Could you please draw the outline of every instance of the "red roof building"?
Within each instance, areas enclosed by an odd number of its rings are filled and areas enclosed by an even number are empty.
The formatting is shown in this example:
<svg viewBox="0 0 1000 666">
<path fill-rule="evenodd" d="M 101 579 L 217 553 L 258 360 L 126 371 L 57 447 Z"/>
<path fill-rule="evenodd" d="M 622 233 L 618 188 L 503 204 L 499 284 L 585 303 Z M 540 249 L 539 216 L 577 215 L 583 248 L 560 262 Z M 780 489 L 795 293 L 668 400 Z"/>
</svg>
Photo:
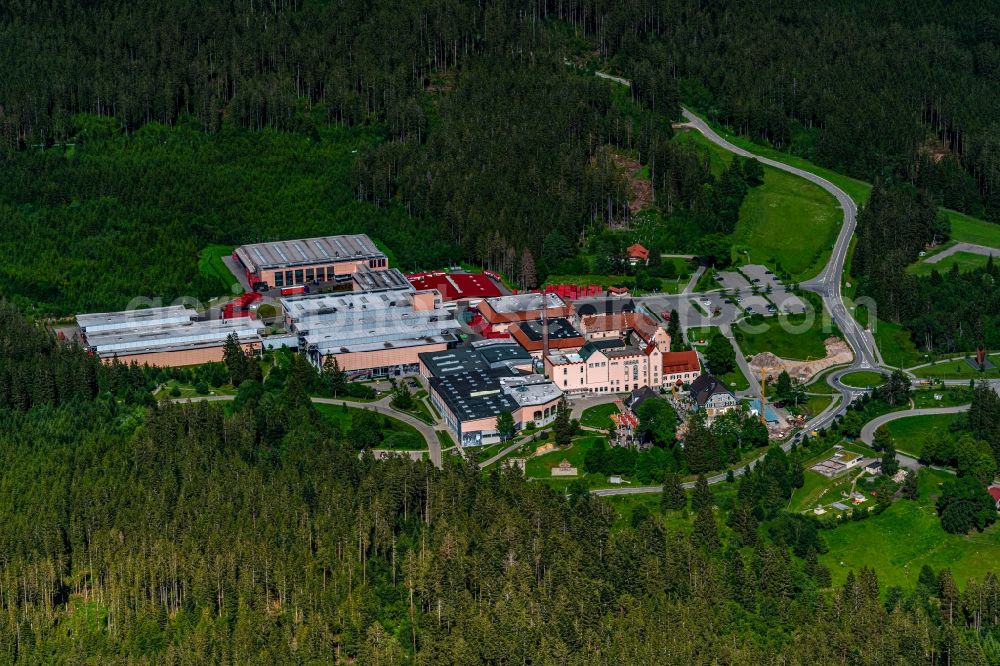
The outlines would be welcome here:
<svg viewBox="0 0 1000 666">
<path fill-rule="evenodd" d="M 627 248 L 627 252 L 629 261 L 633 266 L 639 263 L 648 264 L 649 256 L 649 250 L 639 243 L 635 243 Z"/>
<path fill-rule="evenodd" d="M 473 300 L 497 297 L 501 295 L 499 288 L 492 278 L 484 273 L 446 273 L 438 271 L 406 275 L 409 282 L 418 290 L 434 289 L 441 293 L 442 299 L 446 301 Z"/>
<path fill-rule="evenodd" d="M 1000 486 L 992 486 L 988 488 L 988 491 L 995 503 L 997 510 L 1000 511 Z"/>
<path fill-rule="evenodd" d="M 697 353 L 693 351 L 681 351 L 679 352 L 664 352 L 663 357 L 663 382 L 665 386 L 673 383 L 689 383 L 701 375 L 701 366 Z"/>
</svg>

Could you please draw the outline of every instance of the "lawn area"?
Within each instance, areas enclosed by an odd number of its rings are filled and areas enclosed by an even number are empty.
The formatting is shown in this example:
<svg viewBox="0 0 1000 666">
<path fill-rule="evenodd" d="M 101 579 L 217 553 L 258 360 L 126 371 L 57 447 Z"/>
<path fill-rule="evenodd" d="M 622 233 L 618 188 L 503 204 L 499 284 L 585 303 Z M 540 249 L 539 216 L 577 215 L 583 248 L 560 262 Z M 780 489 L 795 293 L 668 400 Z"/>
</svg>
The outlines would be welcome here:
<svg viewBox="0 0 1000 666">
<path fill-rule="evenodd" d="M 427 448 L 426 441 L 421 433 L 414 427 L 404 422 L 389 416 L 378 414 L 382 419 L 382 427 L 378 430 L 383 440 L 376 448 L 381 448 L 393 450 L 423 450 Z M 318 412 L 331 422 L 338 424 L 342 432 L 350 431 L 353 416 L 359 412 L 366 411 L 361 408 L 340 405 L 320 404 L 314 404 Z"/>
<path fill-rule="evenodd" d="M 559 449 L 528 459 L 526 464 L 525 473 L 526 478 L 543 483 L 558 490 L 566 490 L 571 483 L 580 480 L 585 481 L 589 488 L 600 488 L 619 487 L 608 482 L 608 478 L 601 474 L 592 473 L 588 474 L 583 471 L 583 459 L 586 452 L 597 442 L 606 439 L 595 435 L 590 435 L 575 439 L 572 445 L 566 449 Z M 551 469 L 559 465 L 564 459 L 577 469 L 579 475 L 571 477 L 552 477 Z M 533 443 L 533 446 L 540 446 L 543 442 Z"/>
<path fill-rule="evenodd" d="M 470 454 L 475 462 L 481 463 L 489 459 L 503 451 L 511 442 L 499 442 L 483 447 L 475 447 L 467 450 Z"/>
<path fill-rule="evenodd" d="M 617 407 L 614 403 L 595 405 L 584 410 L 580 418 L 580 425 L 605 430 L 613 425 L 609 416 L 619 411 Z"/>
<path fill-rule="evenodd" d="M 765 167 L 765 179 L 762 185 L 750 190 L 741 208 L 739 220 L 733 236 L 735 256 L 745 257 L 743 250 L 749 250 L 751 263 L 764 264 L 785 270 L 795 282 L 815 276 L 828 259 L 841 225 L 842 215 L 833 196 L 813 183 L 770 167 Z"/>
<path fill-rule="evenodd" d="M 435 419 L 424 400 L 427 394 L 423 389 L 413 394 L 413 409 L 404 410 L 395 407 L 391 407 L 402 414 L 406 414 L 420 420 L 429 425 L 435 425 Z"/>
<path fill-rule="evenodd" d="M 821 413 L 830 406 L 834 399 L 832 396 L 807 396 L 805 407 L 809 414 L 814 417 Z"/>
<path fill-rule="evenodd" d="M 587 436 L 575 440 L 568 449 L 558 449 L 529 459 L 526 464 L 526 476 L 538 479 L 552 479 L 550 469 L 559 465 L 564 459 L 569 461 L 580 473 L 580 477 L 584 476 L 583 471 L 583 458 L 586 451 L 602 438 L 597 436 Z"/>
<path fill-rule="evenodd" d="M 721 175 L 732 159 L 733 154 L 717 146 L 713 143 L 707 140 L 700 132 L 693 130 L 681 130 L 675 136 L 674 141 L 692 143 L 707 149 L 710 162 L 710 170 L 713 175 L 717 177 Z"/>
<path fill-rule="evenodd" d="M 967 379 L 996 378 L 1000 377 L 1000 355 L 993 354 L 988 357 L 997 367 L 985 372 L 980 372 L 974 368 L 963 358 L 939 362 L 931 365 L 913 370 L 914 375 L 921 378 L 944 379 Z"/>
<path fill-rule="evenodd" d="M 740 210 L 739 220 L 732 237 L 734 245 L 733 251 L 739 262 L 744 261 L 748 250 L 751 262 L 779 267 L 790 274 L 793 281 L 800 281 L 814 276 L 825 264 L 840 228 L 842 215 L 833 196 L 818 186 L 799 177 L 765 165 L 763 184 L 749 191 Z M 713 144 L 698 132 L 685 132 L 678 135 L 678 140 L 689 141 L 708 149 L 710 160 L 710 167 L 714 175 L 721 174 L 734 155 Z"/>
<path fill-rule="evenodd" d="M 859 371 L 846 374 L 842 378 L 843 383 L 849 386 L 857 388 L 864 388 L 875 387 L 881 384 L 884 380 L 884 376 L 882 373 L 873 371 Z"/>
<path fill-rule="evenodd" d="M 894 585 L 913 589 L 922 566 L 926 564 L 937 570 L 948 566 L 961 588 L 971 578 L 982 579 L 987 571 L 995 570 L 1000 558 L 1000 525 L 995 524 L 983 533 L 974 532 L 967 536 L 949 534 L 942 529 L 934 507 L 940 484 L 954 478 L 946 473 L 925 469 L 921 474 L 919 499 L 915 501 L 898 500 L 882 514 L 860 522 L 849 522 L 822 533 L 830 549 L 820 560 L 831 569 L 834 585 L 841 584 L 851 569 L 856 571 L 862 566 L 873 566 L 883 589 Z"/>
<path fill-rule="evenodd" d="M 941 209 L 948 217 L 951 223 L 951 240 L 971 243 L 1000 248 L 1000 224 L 991 223 L 950 209 Z"/>
<path fill-rule="evenodd" d="M 905 418 L 889 422 L 885 426 L 894 439 L 894 444 L 897 449 L 917 456 L 921 455 L 923 444 L 927 439 L 948 432 L 950 425 L 962 416 L 958 414 L 942 414 L 940 415 L 924 415 Z"/>
<path fill-rule="evenodd" d="M 734 327 L 734 333 L 743 353 L 747 355 L 753 355 L 764 352 L 771 352 L 782 358 L 793 360 L 811 360 L 825 357 L 826 353 L 824 342 L 834 332 L 825 328 L 822 317 L 817 317 L 810 313 L 799 315 L 782 315 L 766 318 L 763 322 L 766 328 L 761 332 L 750 332 L 746 330 L 747 326 L 739 324 Z M 801 330 L 810 320 L 813 324 L 806 329 Z"/>
<path fill-rule="evenodd" d="M 874 338 L 886 364 L 891 367 L 909 367 L 928 361 L 927 356 L 918 350 L 912 340 L 908 331 L 901 326 L 897 324 L 879 319 L 876 323 L 873 332 Z M 863 314 L 859 319 L 862 324 L 866 322 Z"/>
<path fill-rule="evenodd" d="M 685 338 L 690 345 L 701 345 L 703 340 L 706 346 L 712 336 L 718 333 L 718 327 L 709 326 L 705 327 L 692 327 L 685 330 Z"/>
<path fill-rule="evenodd" d="M 910 394 L 915 407 L 919 409 L 924 408 L 951 407 L 970 404 L 971 400 L 971 392 L 967 386 L 952 386 L 946 387 L 941 386 L 937 387 L 916 389 Z M 940 396 L 940 400 L 935 399 Z"/>
<path fill-rule="evenodd" d="M 807 392 L 827 395 L 831 395 L 836 393 L 835 389 L 827 383 L 826 379 L 830 374 L 838 369 L 837 365 L 821 372 L 812 378 L 806 386 Z"/>
<path fill-rule="evenodd" d="M 221 293 L 226 295 L 243 293 L 243 289 L 238 280 L 222 261 L 222 257 L 230 256 L 234 250 L 234 246 L 218 245 L 209 245 L 199 253 L 198 268 L 200 273 L 211 278 L 215 278 L 219 281 Z"/>
<path fill-rule="evenodd" d="M 949 271 L 953 264 L 957 264 L 959 272 L 966 272 L 985 267 L 988 261 L 988 257 L 978 254 L 966 252 L 958 252 L 935 263 L 928 263 L 920 261 L 907 267 L 907 272 L 920 276 L 928 275 L 935 269 L 942 273 Z M 998 250 L 994 262 L 1000 257 L 1000 250 Z"/>
<path fill-rule="evenodd" d="M 734 391 L 742 391 L 748 389 L 750 385 L 749 380 L 743 374 L 741 370 L 737 367 L 731 372 L 717 376 L 719 377 L 727 387 Z"/>
</svg>

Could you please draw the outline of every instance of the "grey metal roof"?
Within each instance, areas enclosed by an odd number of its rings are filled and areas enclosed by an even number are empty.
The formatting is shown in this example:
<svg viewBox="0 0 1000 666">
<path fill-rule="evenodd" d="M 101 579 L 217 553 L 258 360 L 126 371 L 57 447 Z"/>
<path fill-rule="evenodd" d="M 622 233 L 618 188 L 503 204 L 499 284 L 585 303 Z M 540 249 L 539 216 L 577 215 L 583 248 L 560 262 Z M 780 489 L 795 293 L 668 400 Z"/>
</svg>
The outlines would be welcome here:
<svg viewBox="0 0 1000 666">
<path fill-rule="evenodd" d="M 221 346 L 230 334 L 235 333 L 242 342 L 259 341 L 259 332 L 264 326 L 260 321 L 244 317 L 226 320 L 195 321 L 157 326 L 124 327 L 119 329 L 85 333 L 86 345 L 101 357 L 106 357 L 165 351 L 174 351 L 204 347 Z"/>
<path fill-rule="evenodd" d="M 243 245 L 237 248 L 236 253 L 245 265 L 255 270 L 347 261 L 354 261 L 385 257 L 367 235 L 363 234 L 320 237 Z"/>
<path fill-rule="evenodd" d="M 359 291 L 372 292 L 390 290 L 403 290 L 414 291 L 414 288 L 402 273 L 398 269 L 393 268 L 384 270 L 360 270 L 353 273 L 352 278 Z"/>
<path fill-rule="evenodd" d="M 163 307 L 136 309 L 128 311 L 81 314 L 76 316 L 77 323 L 83 332 L 95 332 L 125 328 L 152 327 L 161 326 L 173 323 L 180 323 L 197 318 L 197 313 L 180 305 Z"/>
<path fill-rule="evenodd" d="M 486 303 L 497 313 L 508 314 L 542 309 L 542 294 L 530 292 L 521 294 L 495 297 L 485 299 Z M 565 307 L 566 303 L 561 297 L 554 293 L 547 293 L 547 307 L 555 309 Z"/>
</svg>

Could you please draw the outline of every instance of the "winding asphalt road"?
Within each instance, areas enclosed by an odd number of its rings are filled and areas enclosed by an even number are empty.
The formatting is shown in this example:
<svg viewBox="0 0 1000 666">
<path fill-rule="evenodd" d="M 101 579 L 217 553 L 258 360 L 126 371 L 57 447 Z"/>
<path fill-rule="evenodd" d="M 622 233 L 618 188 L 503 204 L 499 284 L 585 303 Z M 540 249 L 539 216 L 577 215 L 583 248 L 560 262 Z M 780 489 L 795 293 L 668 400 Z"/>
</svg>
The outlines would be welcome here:
<svg viewBox="0 0 1000 666">
<path fill-rule="evenodd" d="M 835 371 L 828 376 L 827 381 L 840 395 L 839 400 L 835 399 L 828 408 L 805 424 L 803 429 L 807 432 L 828 426 L 840 415 L 844 413 L 855 398 L 865 392 L 845 385 L 841 380 L 841 376 L 854 371 L 879 369 L 883 364 L 880 353 L 870 332 L 863 329 L 851 315 L 844 302 L 841 283 L 848 251 L 856 226 L 857 206 L 848 194 L 828 180 L 812 173 L 766 157 L 756 155 L 724 139 L 704 121 L 686 109 L 682 109 L 687 126 L 702 133 L 708 140 L 734 154 L 757 159 L 763 164 L 808 180 L 830 193 L 837 201 L 843 213 L 843 223 L 827 264 L 816 277 L 799 285 L 803 289 L 819 295 L 854 354 L 852 363 Z M 594 490 L 594 494 L 604 496 L 660 492 L 661 486 L 638 487 Z M 725 481 L 726 473 L 708 478 L 710 484 Z M 790 450 L 794 439 L 781 445 L 786 450 Z M 741 475 L 744 469 L 736 469 L 734 475 Z M 761 457 L 749 464 L 755 466 Z M 690 488 L 694 483 L 684 484 Z"/>
</svg>

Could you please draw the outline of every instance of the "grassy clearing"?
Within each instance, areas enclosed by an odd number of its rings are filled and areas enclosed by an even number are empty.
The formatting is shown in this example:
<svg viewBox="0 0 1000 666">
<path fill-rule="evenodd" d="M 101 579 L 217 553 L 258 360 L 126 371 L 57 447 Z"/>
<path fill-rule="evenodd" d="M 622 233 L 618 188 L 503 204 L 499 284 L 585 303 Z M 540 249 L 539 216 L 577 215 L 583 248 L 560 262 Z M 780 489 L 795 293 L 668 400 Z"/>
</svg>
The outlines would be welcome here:
<svg viewBox="0 0 1000 666">
<path fill-rule="evenodd" d="M 709 327 L 692 327 L 685 330 L 685 337 L 689 344 L 694 345 L 707 345 L 713 335 L 717 334 L 718 327 L 707 326 Z"/>
<path fill-rule="evenodd" d="M 1000 367 L 995 367 L 982 373 L 971 366 L 964 358 L 945 361 L 913 370 L 913 374 L 920 378 L 943 379 L 967 379 L 1000 378 Z M 1000 355 L 992 354 L 989 358 L 995 365 L 1000 366 Z"/>
<path fill-rule="evenodd" d="M 831 503 L 844 500 L 843 492 L 849 493 L 856 477 L 862 473 L 862 467 L 857 466 L 834 478 L 829 478 L 810 470 L 807 465 L 804 475 L 804 484 L 802 488 L 796 489 L 789 501 L 789 512 L 803 512 L 814 508 L 818 505 L 827 505 Z M 828 458 L 834 453 L 834 449 L 829 449 L 820 456 L 810 461 L 810 465 L 821 460 Z"/>
<path fill-rule="evenodd" d="M 806 410 L 809 414 L 809 415 L 814 417 L 818 415 L 831 405 L 834 399 L 832 396 L 808 396 L 805 405 Z"/>
<path fill-rule="evenodd" d="M 585 481 L 590 488 L 599 488 L 618 487 L 609 483 L 607 477 L 600 474 L 590 473 L 585 473 L 583 469 L 583 459 L 586 452 L 597 442 L 605 438 L 597 436 L 587 436 L 575 439 L 573 443 L 568 449 L 559 449 L 528 459 L 525 471 L 526 477 L 535 481 L 544 483 L 558 490 L 565 490 L 572 482 L 580 480 Z M 558 466 L 563 460 L 567 460 L 572 466 L 577 468 L 578 475 L 573 477 L 552 477 L 551 469 Z"/>
<path fill-rule="evenodd" d="M 609 416 L 619 411 L 617 407 L 614 403 L 607 404 L 595 405 L 584 410 L 580 418 L 580 425 L 596 428 L 604 430 L 614 425 Z"/>
<path fill-rule="evenodd" d="M 826 262 L 839 231 L 842 215 L 832 195 L 809 181 L 771 167 L 764 167 L 764 184 L 750 190 L 741 208 L 739 220 L 733 235 L 734 253 L 737 263 L 745 260 L 748 251 L 750 262 L 782 267 L 796 282 L 813 277 Z M 698 132 L 687 132 L 679 135 L 678 140 L 688 141 L 708 149 L 712 174 L 719 175 L 733 158 L 733 154 L 715 145 Z"/>
<path fill-rule="evenodd" d="M 935 269 L 942 273 L 949 271 L 955 263 L 961 273 L 968 272 L 985 267 L 988 261 L 988 257 L 978 254 L 966 252 L 958 252 L 935 263 L 928 263 L 924 261 L 920 261 L 907 267 L 907 272 L 920 276 L 929 275 Z M 1000 249 L 996 252 L 1000 256 Z"/>
<path fill-rule="evenodd" d="M 743 250 L 749 250 L 750 262 L 779 266 L 790 274 L 793 281 L 799 281 L 815 276 L 828 259 L 840 227 L 842 217 L 834 198 L 823 189 L 804 179 L 766 166 L 763 185 L 750 190 L 740 210 L 740 217 L 734 235 L 734 253 L 744 257 Z"/>
<path fill-rule="evenodd" d="M 961 414 L 943 414 L 941 415 L 926 415 L 909 417 L 889 422 L 885 426 L 894 439 L 894 443 L 897 449 L 918 456 L 922 453 L 923 444 L 929 439 L 948 432 L 950 427 L 957 419 L 961 418 Z"/>
<path fill-rule="evenodd" d="M 244 291 L 239 281 L 222 261 L 223 257 L 230 256 L 234 250 L 234 246 L 222 245 L 209 245 L 199 253 L 198 264 L 198 269 L 200 273 L 208 277 L 218 279 L 223 294 L 240 294 Z"/>
<path fill-rule="evenodd" d="M 734 333 L 741 349 L 746 355 L 753 355 L 764 352 L 771 352 L 782 358 L 793 360 L 811 360 L 825 357 L 826 353 L 824 342 L 833 333 L 824 327 L 821 317 L 815 317 L 809 313 L 799 315 L 781 315 L 764 320 L 765 329 L 761 332 L 749 332 L 744 325 L 734 326 Z M 810 320 L 812 325 L 802 330 Z"/>
<path fill-rule="evenodd" d="M 710 170 L 713 175 L 717 177 L 721 175 L 733 158 L 733 154 L 717 146 L 713 143 L 709 141 L 699 132 L 692 130 L 682 131 L 678 132 L 674 140 L 681 142 L 692 143 L 708 150 Z"/>
<path fill-rule="evenodd" d="M 741 370 L 737 367 L 732 372 L 717 376 L 719 377 L 727 387 L 734 391 L 743 391 L 748 389 L 750 385 L 749 380 L 743 374 Z"/>
<path fill-rule="evenodd" d="M 830 551 L 820 558 L 832 571 L 834 585 L 841 585 L 850 570 L 857 570 L 862 566 L 875 567 L 882 587 L 897 585 L 909 588 L 914 586 L 922 566 L 926 564 L 937 570 L 948 566 L 961 587 L 971 578 L 980 579 L 1000 561 L 1000 526 L 995 525 L 982 533 L 975 532 L 966 536 L 948 534 L 942 529 L 934 507 L 940 484 L 954 477 L 943 472 L 926 469 L 921 473 L 919 499 L 915 501 L 898 500 L 882 514 L 860 522 L 849 522 L 823 533 Z"/>
<path fill-rule="evenodd" d="M 571 446 L 565 449 L 558 449 L 530 459 L 526 465 L 526 476 L 539 479 L 551 479 L 551 469 L 558 466 L 563 460 L 567 460 L 572 465 L 578 469 L 580 476 L 584 476 L 582 467 L 584 454 L 601 438 L 596 436 L 590 436 L 575 440 Z"/>
<path fill-rule="evenodd" d="M 849 386 L 857 388 L 866 388 L 878 386 L 883 382 L 884 378 L 883 373 L 872 371 L 858 371 L 846 374 L 842 378 L 843 383 Z"/>
<path fill-rule="evenodd" d="M 910 336 L 909 332 L 900 325 L 879 319 L 874 326 L 873 336 L 886 364 L 891 367 L 911 367 L 928 361 L 928 356 L 917 349 Z M 867 322 L 866 310 L 859 309 L 858 320 L 863 324 Z"/>
<path fill-rule="evenodd" d="M 1000 224 L 991 223 L 950 209 L 941 209 L 947 216 L 951 223 L 951 240 L 965 242 L 1000 248 Z"/>
<path fill-rule="evenodd" d="M 382 419 L 379 431 L 383 439 L 382 443 L 375 448 L 395 450 L 426 450 L 426 441 L 421 433 L 413 426 L 390 416 L 378 414 Z M 354 415 L 365 410 L 361 408 L 340 405 L 320 404 L 315 404 L 317 411 L 329 421 L 338 425 L 342 432 L 349 432 Z"/>
<path fill-rule="evenodd" d="M 912 391 L 911 397 L 915 407 L 919 409 L 924 408 L 951 407 L 970 404 L 971 400 L 971 391 L 966 387 L 936 387 Z"/>
<path fill-rule="evenodd" d="M 826 380 L 829 375 L 837 370 L 837 366 L 823 371 L 812 378 L 812 380 L 807 384 L 806 389 L 808 392 L 826 395 L 831 395 L 837 393 L 833 387 L 828 384 Z"/>
</svg>

